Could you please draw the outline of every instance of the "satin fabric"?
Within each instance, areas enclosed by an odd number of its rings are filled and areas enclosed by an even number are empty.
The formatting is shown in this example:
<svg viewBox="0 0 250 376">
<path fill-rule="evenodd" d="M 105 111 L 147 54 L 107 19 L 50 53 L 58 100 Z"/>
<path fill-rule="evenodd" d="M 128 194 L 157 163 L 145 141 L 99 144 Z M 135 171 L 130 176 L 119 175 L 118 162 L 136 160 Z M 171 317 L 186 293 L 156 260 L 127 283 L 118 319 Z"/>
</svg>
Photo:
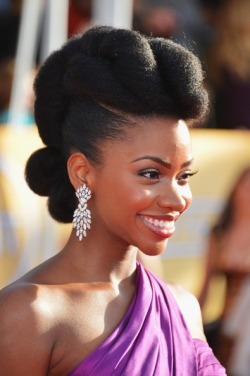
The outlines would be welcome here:
<svg viewBox="0 0 250 376">
<path fill-rule="evenodd" d="M 225 375 L 225 370 L 218 362 L 206 342 L 192 339 L 184 321 L 183 317 L 172 294 L 165 284 L 152 274 L 144 269 L 142 265 L 137 264 L 136 291 L 132 304 L 119 325 L 111 335 L 68 374 L 68 376 L 107 376 L 111 375 L 118 376 L 171 376 L 212 376 Z"/>
</svg>

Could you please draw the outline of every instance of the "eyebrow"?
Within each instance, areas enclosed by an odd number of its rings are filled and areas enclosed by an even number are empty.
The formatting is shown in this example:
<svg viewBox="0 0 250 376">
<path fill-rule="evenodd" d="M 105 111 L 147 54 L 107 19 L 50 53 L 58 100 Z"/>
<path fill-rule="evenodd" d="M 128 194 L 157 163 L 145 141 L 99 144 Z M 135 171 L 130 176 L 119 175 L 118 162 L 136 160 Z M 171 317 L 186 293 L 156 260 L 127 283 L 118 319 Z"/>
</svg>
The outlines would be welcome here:
<svg viewBox="0 0 250 376">
<path fill-rule="evenodd" d="M 155 156 L 145 155 L 145 156 L 138 158 L 132 161 L 132 163 L 142 160 L 151 160 L 155 162 L 160 164 L 169 169 L 171 169 L 172 165 L 171 163 L 167 162 L 160 158 Z M 184 162 L 181 166 L 181 168 L 188 167 L 193 161 L 193 157 L 191 160 Z"/>
</svg>

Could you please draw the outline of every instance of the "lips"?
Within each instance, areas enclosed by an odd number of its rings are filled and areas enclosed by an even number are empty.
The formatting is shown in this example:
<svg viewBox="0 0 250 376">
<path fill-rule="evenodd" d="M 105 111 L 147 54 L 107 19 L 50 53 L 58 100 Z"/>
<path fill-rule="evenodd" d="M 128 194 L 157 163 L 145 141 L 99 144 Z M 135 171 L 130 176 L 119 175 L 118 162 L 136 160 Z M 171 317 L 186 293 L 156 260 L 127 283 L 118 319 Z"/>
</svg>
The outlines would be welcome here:
<svg viewBox="0 0 250 376">
<path fill-rule="evenodd" d="M 171 218 L 169 220 L 151 217 L 149 216 L 144 216 L 140 215 L 140 217 L 145 226 L 154 233 L 159 236 L 165 238 L 172 236 L 175 230 L 175 220 Z"/>
</svg>

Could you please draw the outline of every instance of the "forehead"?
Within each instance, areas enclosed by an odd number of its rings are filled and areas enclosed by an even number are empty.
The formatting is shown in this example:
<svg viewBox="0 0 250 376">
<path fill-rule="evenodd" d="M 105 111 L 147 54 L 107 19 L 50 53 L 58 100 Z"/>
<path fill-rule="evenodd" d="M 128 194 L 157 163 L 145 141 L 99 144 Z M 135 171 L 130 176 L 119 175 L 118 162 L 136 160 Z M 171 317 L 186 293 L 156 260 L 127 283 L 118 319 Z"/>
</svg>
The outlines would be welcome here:
<svg viewBox="0 0 250 376">
<path fill-rule="evenodd" d="M 144 154 L 149 154 L 156 155 L 163 158 L 167 157 L 172 158 L 178 156 L 185 158 L 192 159 L 191 152 L 191 144 L 189 130 L 185 122 L 180 120 L 166 118 L 149 118 L 134 124 L 133 127 L 128 127 L 125 133 L 125 137 L 121 140 L 113 140 L 108 142 L 104 150 L 104 158 L 112 155 L 117 157 L 123 155 L 129 158 L 135 158 Z"/>
<path fill-rule="evenodd" d="M 190 135 L 189 130 L 187 124 L 183 120 L 179 120 L 170 118 L 149 118 L 140 123 L 138 127 L 135 131 L 138 137 L 137 138 L 139 142 L 143 139 L 144 142 L 156 142 L 159 144 L 168 144 L 169 147 L 172 144 L 177 146 L 183 144 L 190 144 Z"/>
</svg>

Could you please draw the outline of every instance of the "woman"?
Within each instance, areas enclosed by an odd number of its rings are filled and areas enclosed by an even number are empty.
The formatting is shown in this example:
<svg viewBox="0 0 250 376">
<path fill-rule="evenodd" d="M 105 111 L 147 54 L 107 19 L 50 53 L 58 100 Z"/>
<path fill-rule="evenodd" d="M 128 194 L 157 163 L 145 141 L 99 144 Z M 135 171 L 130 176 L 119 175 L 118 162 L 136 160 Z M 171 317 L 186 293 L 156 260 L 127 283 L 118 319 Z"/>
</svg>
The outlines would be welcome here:
<svg viewBox="0 0 250 376">
<path fill-rule="evenodd" d="M 182 47 L 164 39 L 147 39 L 136 32 L 99 26 L 89 29 L 86 33 L 71 40 L 58 51 L 52 54 L 41 68 L 35 82 L 35 115 L 40 135 L 46 147 L 34 153 L 27 162 L 26 171 L 27 182 L 34 192 L 49 197 L 48 207 L 52 217 L 61 222 L 71 222 L 73 217 L 74 228 L 65 247 L 55 256 L 33 270 L 1 292 L 1 311 L 0 356 L 1 370 L 7 375 L 157 375 L 202 375 L 207 370 L 214 375 L 225 374 L 205 342 L 198 303 L 190 294 L 175 286 L 167 286 L 136 262 L 137 249 L 147 255 L 157 255 L 162 253 L 175 229 L 175 221 L 191 204 L 191 193 L 187 182 L 192 174 L 192 154 L 187 124 L 198 122 L 207 110 L 207 94 L 203 87 L 202 72 L 198 60 Z"/>
<path fill-rule="evenodd" d="M 214 98 L 214 122 L 211 126 L 222 129 L 250 129 L 250 113 L 249 109 L 250 91 L 250 26 L 249 22 L 250 6 L 249 0 L 229 0 L 222 1 L 215 13 L 213 28 L 215 32 L 215 38 L 208 49 L 207 54 L 207 63 L 208 83 Z"/>
<path fill-rule="evenodd" d="M 241 172 L 234 185 L 226 202 L 225 206 L 216 223 L 211 230 L 208 240 L 208 245 L 206 261 L 206 270 L 205 277 L 199 299 L 201 306 L 205 303 L 209 286 L 212 276 L 218 273 L 225 277 L 226 284 L 225 301 L 222 313 L 220 319 L 220 327 L 217 331 L 214 351 L 222 363 L 227 367 L 230 362 L 231 356 L 234 349 L 234 341 L 231 335 L 225 335 L 223 328 L 235 308 L 235 304 L 238 304 L 238 297 L 246 279 L 249 275 L 250 271 L 250 235 L 249 231 L 250 225 L 250 168 L 248 167 Z"/>
</svg>

